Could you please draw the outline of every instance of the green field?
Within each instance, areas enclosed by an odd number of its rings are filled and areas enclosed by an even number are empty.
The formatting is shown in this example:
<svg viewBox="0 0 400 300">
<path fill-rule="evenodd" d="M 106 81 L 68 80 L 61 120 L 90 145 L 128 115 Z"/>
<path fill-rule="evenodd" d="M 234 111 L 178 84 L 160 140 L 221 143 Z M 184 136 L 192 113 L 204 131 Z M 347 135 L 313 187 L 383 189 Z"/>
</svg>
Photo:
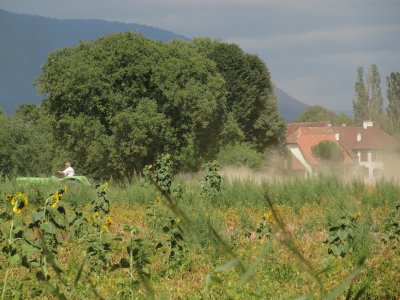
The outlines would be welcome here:
<svg viewBox="0 0 400 300">
<path fill-rule="evenodd" d="M 49 185 L 21 187 L 14 182 L 5 179 L 0 183 L 1 201 L 1 231 L 0 282 L 2 289 L 2 299 L 28 299 L 32 298 L 67 299 L 276 299 L 330 299 L 398 299 L 400 295 L 400 231 L 398 206 L 400 202 L 400 186 L 391 181 L 380 181 L 370 186 L 359 181 L 345 183 L 336 178 L 266 180 L 260 184 L 250 180 L 234 181 L 222 180 L 219 192 L 212 184 L 205 188 L 207 182 L 201 176 L 183 180 L 155 176 L 155 185 L 141 177 L 125 182 L 111 182 L 97 188 L 73 186 L 64 191 L 56 189 L 64 187 Z M 14 196 L 14 206 L 9 203 Z"/>
</svg>

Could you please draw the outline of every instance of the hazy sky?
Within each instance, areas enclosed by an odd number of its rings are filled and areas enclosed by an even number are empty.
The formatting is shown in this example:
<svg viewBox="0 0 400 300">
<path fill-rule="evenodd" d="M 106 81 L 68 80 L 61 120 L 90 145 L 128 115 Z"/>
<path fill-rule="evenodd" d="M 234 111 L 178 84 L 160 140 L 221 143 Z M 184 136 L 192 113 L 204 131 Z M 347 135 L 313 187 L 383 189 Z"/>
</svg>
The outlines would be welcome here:
<svg viewBox="0 0 400 300">
<path fill-rule="evenodd" d="M 393 71 L 400 72 L 400 0 L 231 0 L 29 0 L 0 0 L 0 8 L 14 12 L 33 14 L 64 19 L 76 18 L 91 19 L 101 19 L 154 26 L 190 37 L 210 37 L 236 43 L 246 51 L 261 57 L 270 69 L 275 84 L 296 98 L 308 104 L 318 104 L 334 109 L 351 109 L 357 68 L 362 65 L 366 71 L 372 63 L 377 65 L 381 76 L 382 88 L 385 97 L 386 76 Z"/>
</svg>

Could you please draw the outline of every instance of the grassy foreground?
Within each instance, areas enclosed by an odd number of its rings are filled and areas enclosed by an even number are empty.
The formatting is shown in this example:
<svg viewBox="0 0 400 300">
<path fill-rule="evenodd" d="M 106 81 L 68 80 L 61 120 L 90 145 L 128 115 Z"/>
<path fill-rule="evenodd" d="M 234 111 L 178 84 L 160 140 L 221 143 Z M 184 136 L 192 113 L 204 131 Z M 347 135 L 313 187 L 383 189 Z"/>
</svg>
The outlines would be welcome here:
<svg viewBox="0 0 400 300">
<path fill-rule="evenodd" d="M 21 298 L 88 299 L 282 299 L 337 299 L 398 299 L 400 295 L 400 228 L 399 221 L 400 187 L 391 181 L 381 181 L 369 186 L 360 181 L 345 183 L 336 178 L 302 179 L 290 179 L 257 183 L 250 181 L 222 181 L 219 191 L 206 191 L 200 181 L 173 182 L 169 190 L 172 197 L 142 179 L 138 178 L 130 182 L 110 184 L 91 189 L 72 186 L 65 191 L 63 187 L 51 186 L 22 187 L 4 179 L 0 184 L 1 202 L 1 238 L 0 275 L 1 299 Z"/>
</svg>

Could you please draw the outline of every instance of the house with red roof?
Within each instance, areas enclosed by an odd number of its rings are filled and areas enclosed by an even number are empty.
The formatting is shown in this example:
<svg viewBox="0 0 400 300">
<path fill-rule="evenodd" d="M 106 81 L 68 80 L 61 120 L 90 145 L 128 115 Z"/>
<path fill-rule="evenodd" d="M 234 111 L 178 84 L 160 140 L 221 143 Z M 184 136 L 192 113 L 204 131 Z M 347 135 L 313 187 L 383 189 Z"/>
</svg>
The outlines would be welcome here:
<svg viewBox="0 0 400 300">
<path fill-rule="evenodd" d="M 334 127 L 328 122 L 315 122 L 295 123 L 287 124 L 286 145 L 289 151 L 289 157 L 287 165 L 288 170 L 307 175 L 316 174 L 324 163 L 312 154 L 312 147 L 323 141 L 330 141 L 335 143 L 343 150 L 344 156 L 342 166 L 345 169 L 360 172 L 369 179 L 371 179 L 379 175 L 384 168 L 383 156 L 382 153 L 389 148 L 396 145 L 396 140 L 378 128 L 373 126 L 373 122 L 367 121 L 361 126 L 340 126 Z"/>
</svg>

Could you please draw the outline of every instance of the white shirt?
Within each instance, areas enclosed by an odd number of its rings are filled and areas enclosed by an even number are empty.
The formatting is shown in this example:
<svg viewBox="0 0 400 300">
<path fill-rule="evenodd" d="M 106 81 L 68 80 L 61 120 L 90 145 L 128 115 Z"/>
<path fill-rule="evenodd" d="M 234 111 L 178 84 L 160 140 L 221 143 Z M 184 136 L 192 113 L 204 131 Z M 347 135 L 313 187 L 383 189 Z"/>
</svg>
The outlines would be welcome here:
<svg viewBox="0 0 400 300">
<path fill-rule="evenodd" d="M 67 167 L 66 169 L 62 171 L 66 177 L 73 176 L 75 176 L 75 173 L 73 168 L 71 167 Z"/>
</svg>

